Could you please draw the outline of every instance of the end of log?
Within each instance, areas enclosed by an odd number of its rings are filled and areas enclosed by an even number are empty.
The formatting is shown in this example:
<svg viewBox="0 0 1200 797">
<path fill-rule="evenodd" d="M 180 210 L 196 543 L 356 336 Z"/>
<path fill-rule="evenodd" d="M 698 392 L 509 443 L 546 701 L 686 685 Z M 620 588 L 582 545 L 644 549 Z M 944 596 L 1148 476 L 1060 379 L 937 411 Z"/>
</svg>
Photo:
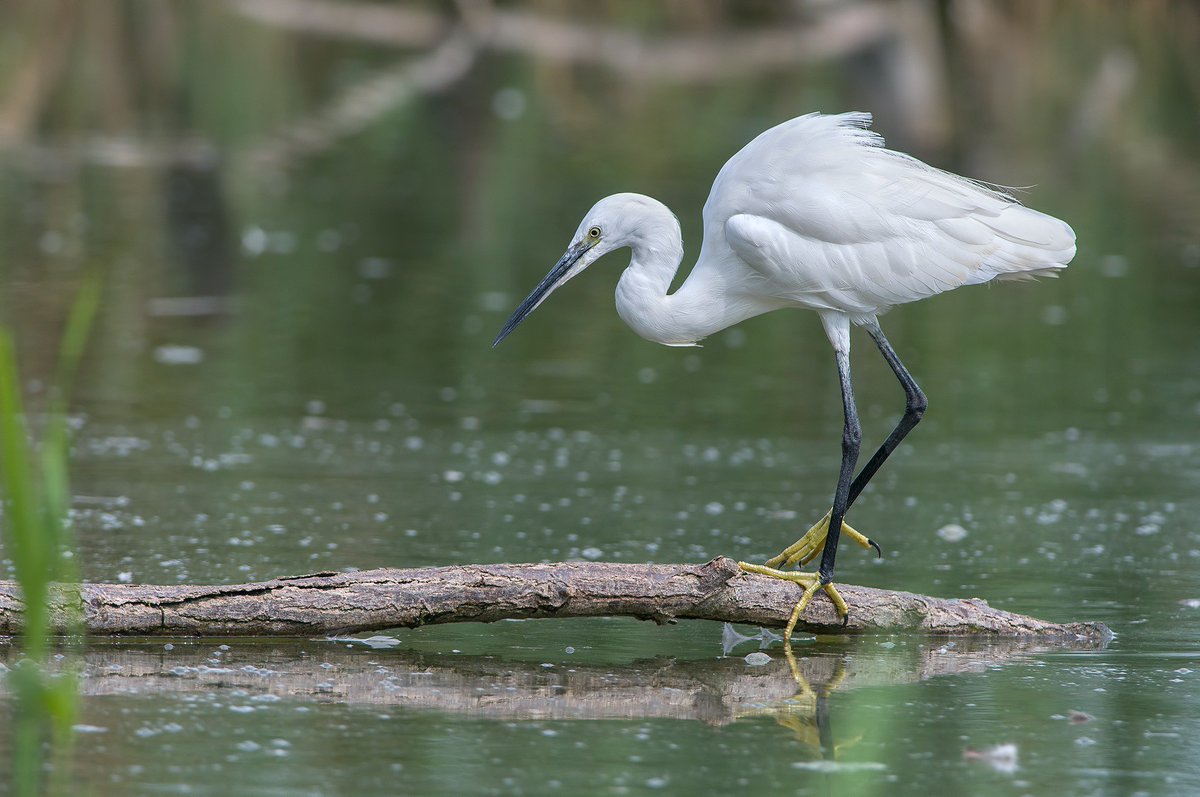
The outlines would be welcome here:
<svg viewBox="0 0 1200 797">
<path fill-rule="evenodd" d="M 796 627 L 797 631 L 818 634 L 917 631 L 932 635 L 1021 638 L 1036 637 L 1051 640 L 1108 643 L 1113 637 L 1111 630 L 1101 622 L 1056 623 L 993 608 L 982 598 L 940 598 L 912 593 L 839 583 L 837 588 L 851 609 L 845 626 L 829 599 L 821 591 L 813 598 Z M 730 588 L 735 594 L 734 604 L 765 599 L 761 610 L 771 615 L 771 621 L 756 624 L 784 627 L 800 591 L 796 585 L 773 578 L 744 572 L 732 560 L 720 557 L 711 563 L 727 570 L 731 567 L 738 572 L 731 577 Z"/>
</svg>

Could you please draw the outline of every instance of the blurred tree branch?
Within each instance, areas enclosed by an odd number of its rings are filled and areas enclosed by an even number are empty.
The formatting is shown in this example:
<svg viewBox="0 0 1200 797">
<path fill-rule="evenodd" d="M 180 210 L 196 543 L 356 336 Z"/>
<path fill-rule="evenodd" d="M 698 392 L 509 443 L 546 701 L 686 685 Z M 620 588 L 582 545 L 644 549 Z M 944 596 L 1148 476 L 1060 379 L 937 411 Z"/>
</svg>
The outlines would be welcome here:
<svg viewBox="0 0 1200 797">
<path fill-rule="evenodd" d="M 427 54 L 379 71 L 373 75 L 350 86 L 319 109 L 289 124 L 277 134 L 259 142 L 240 156 L 246 164 L 258 167 L 280 167 L 297 158 L 321 152 L 343 138 L 365 129 L 375 120 L 413 97 L 447 88 L 462 78 L 474 63 L 477 49 L 467 31 L 459 30 L 447 37 Z"/>
<path fill-rule="evenodd" d="M 10 142 L 22 139 L 33 129 L 45 102 L 63 70 L 75 26 L 75 19 L 68 4 L 60 0 L 18 9 L 5 14 L 24 13 L 28 18 L 24 20 L 7 19 L 5 23 L 20 29 L 16 22 L 24 22 L 31 34 L 17 45 L 25 57 L 16 59 L 0 78 L 0 149 Z"/>
<path fill-rule="evenodd" d="M 234 155 L 238 167 L 277 169 L 328 149 L 416 97 L 447 90 L 469 73 L 481 51 L 518 53 L 551 63 L 599 67 L 636 82 L 704 83 L 842 58 L 875 49 L 907 54 L 903 62 L 911 62 L 914 50 L 908 34 L 899 34 L 899 48 L 884 46 L 898 39 L 897 24 L 906 11 L 883 3 L 863 2 L 829 5 L 787 24 L 750 30 L 719 30 L 651 35 L 594 20 L 583 22 L 492 5 L 481 0 L 459 0 L 456 14 L 403 5 L 322 0 L 228 0 L 230 10 L 274 30 L 345 39 L 417 51 L 342 88 L 317 107 L 277 128 Z M 71 41 L 64 33 L 56 38 L 64 45 L 26 63 L 7 106 L 0 106 L 0 147 L 24 146 L 27 163 L 50 172 L 80 162 L 123 167 L 150 166 L 176 162 L 208 164 L 219 158 L 217 145 L 194 134 L 178 138 L 144 137 L 125 132 L 95 135 L 52 146 L 25 142 L 41 104 L 56 86 L 46 61 Z M 904 92 L 906 106 L 929 109 L 928 91 Z M 101 43 L 114 48 L 120 43 L 118 20 L 106 19 L 111 36 L 101 37 Z M 925 125 L 938 115 L 920 112 Z"/>
<path fill-rule="evenodd" d="M 554 61 L 596 65 L 646 80 L 697 82 L 827 60 L 859 51 L 892 35 L 894 12 L 882 3 L 854 3 L 831 6 L 799 26 L 772 28 L 747 32 L 727 32 L 719 36 L 703 34 L 674 34 L 651 37 L 617 27 L 591 22 L 576 22 L 520 10 L 494 8 L 490 3 L 460 2 L 461 14 L 482 46 L 500 51 L 515 52 Z M 327 0 L 232 0 L 233 9 L 261 23 L 292 31 L 407 47 L 430 46 L 454 26 L 454 20 L 431 10 L 363 2 L 346 3 Z"/>
</svg>

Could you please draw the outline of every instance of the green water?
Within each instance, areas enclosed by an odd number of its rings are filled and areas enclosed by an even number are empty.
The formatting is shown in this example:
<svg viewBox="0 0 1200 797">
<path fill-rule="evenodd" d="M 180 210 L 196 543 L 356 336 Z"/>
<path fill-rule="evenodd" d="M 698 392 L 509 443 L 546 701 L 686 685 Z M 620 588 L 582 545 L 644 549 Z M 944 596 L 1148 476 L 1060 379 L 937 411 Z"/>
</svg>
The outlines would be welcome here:
<svg viewBox="0 0 1200 797">
<path fill-rule="evenodd" d="M 664 562 L 768 558 L 827 509 L 841 452 L 836 370 L 815 315 L 777 312 L 716 336 L 694 351 L 655 347 L 626 330 L 611 307 L 618 255 L 560 291 L 496 351 L 489 344 L 509 312 L 554 262 L 589 205 L 617 189 L 652 193 L 678 212 L 687 242 L 700 240 L 699 210 L 718 166 L 756 132 L 802 111 L 871 108 L 887 138 L 941 166 L 1026 189 L 1025 202 L 1071 221 L 1080 254 L 1059 281 L 964 290 L 892 312 L 882 325 L 931 400 L 927 417 L 854 507 L 852 522 L 884 546 L 879 562 L 848 546 L 838 559 L 841 580 L 948 596 L 968 595 L 1053 620 L 1103 620 L 1118 634 L 1106 650 L 1016 650 L 911 638 L 802 640 L 795 679 L 776 642 L 764 667 L 745 663 L 757 641 L 724 650 L 721 625 L 693 622 L 665 628 L 625 620 L 547 621 L 397 631 L 387 649 L 331 641 L 155 640 L 90 646 L 74 757 L 79 794 L 1199 794 L 1200 556 L 1200 167 L 1195 11 L 1186 6 L 1057 4 L 1022 11 L 947 2 L 938 13 L 891 8 L 882 19 L 897 37 L 842 55 L 700 76 L 565 62 L 513 45 L 481 49 L 448 84 L 427 92 L 404 84 L 429 50 L 279 28 L 218 4 L 89 2 L 57 17 L 40 3 L 15 4 L 0 39 L 0 309 L 17 336 L 34 406 L 51 374 L 58 332 L 85 271 L 103 270 L 107 289 L 73 404 L 76 560 L 88 581 L 227 583 L 328 569 L 582 558 Z M 575 22 L 711 43 L 797 22 L 780 8 L 713 5 L 691 14 L 617 2 Z M 866 337 L 854 337 L 853 368 L 867 446 L 884 438 L 904 406 L 901 391 Z M 912 78 L 898 64 L 913 35 L 934 66 Z M 958 542 L 937 534 L 951 524 L 967 531 Z M 1016 761 L 985 754 L 1011 743 Z"/>
</svg>

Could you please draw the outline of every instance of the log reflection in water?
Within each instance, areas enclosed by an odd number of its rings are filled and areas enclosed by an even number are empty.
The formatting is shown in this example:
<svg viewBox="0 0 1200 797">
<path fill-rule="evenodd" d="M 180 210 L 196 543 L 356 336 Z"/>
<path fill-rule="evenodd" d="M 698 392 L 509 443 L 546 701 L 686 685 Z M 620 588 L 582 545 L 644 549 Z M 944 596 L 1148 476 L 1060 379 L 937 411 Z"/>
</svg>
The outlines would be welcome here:
<svg viewBox="0 0 1200 797">
<path fill-rule="evenodd" d="M 500 719 L 533 719 L 670 718 L 725 724 L 746 716 L 801 713 L 832 692 L 918 682 L 937 676 L 976 673 L 1050 649 L 1028 641 L 932 643 L 884 650 L 875 642 L 831 649 L 797 646 L 794 666 L 774 647 L 768 665 L 750 667 L 741 656 L 688 661 L 666 658 L 640 660 L 624 665 L 562 664 L 552 667 L 491 657 L 432 654 L 393 649 L 370 650 L 345 640 L 273 644 L 231 642 L 223 651 L 212 640 L 175 643 L 170 651 L 157 644 L 96 645 L 85 652 L 83 688 L 86 695 L 152 695 L 237 691 L 294 699 L 376 706 L 386 705 Z M 1104 643 L 1079 643 L 1093 648 Z"/>
</svg>

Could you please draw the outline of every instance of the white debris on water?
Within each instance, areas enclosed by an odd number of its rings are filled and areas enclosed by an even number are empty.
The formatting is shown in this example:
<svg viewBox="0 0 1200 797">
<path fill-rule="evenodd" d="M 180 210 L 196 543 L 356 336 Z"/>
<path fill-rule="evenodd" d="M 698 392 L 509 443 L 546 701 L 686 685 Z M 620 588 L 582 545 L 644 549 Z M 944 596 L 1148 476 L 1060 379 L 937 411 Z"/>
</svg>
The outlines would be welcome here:
<svg viewBox="0 0 1200 797">
<path fill-rule="evenodd" d="M 401 640 L 395 637 L 383 635 L 375 635 L 367 638 L 349 637 L 326 637 L 327 641 L 356 644 L 365 646 L 374 649 L 389 649 L 397 646 L 401 644 Z"/>
<path fill-rule="evenodd" d="M 964 759 L 985 763 L 992 767 L 995 771 L 1006 774 L 1014 773 L 1018 767 L 1018 746 L 1012 742 L 993 746 L 981 751 L 968 748 L 964 753 Z"/>
<path fill-rule="evenodd" d="M 748 666 L 762 666 L 770 663 L 772 660 L 771 656 L 761 651 L 754 651 L 743 658 Z"/>
<path fill-rule="evenodd" d="M 204 358 L 204 351 L 196 347 L 179 345 L 162 345 L 154 348 L 153 357 L 156 362 L 167 365 L 193 365 L 202 362 Z"/>
<path fill-rule="evenodd" d="M 99 733 L 104 733 L 108 731 L 108 727 L 84 724 L 77 724 L 72 726 L 72 730 L 77 733 L 88 733 L 92 734 Z"/>
<path fill-rule="evenodd" d="M 242 238 L 242 245 L 247 254 L 254 256 L 260 255 L 266 250 L 268 242 L 268 235 L 264 230 L 256 226 L 247 228 L 243 233 Z"/>
<path fill-rule="evenodd" d="M 887 766 L 880 762 L 844 762 L 829 760 L 820 760 L 816 761 L 808 761 L 794 762 L 791 766 L 796 769 L 818 772 L 827 774 L 886 770 Z"/>
<path fill-rule="evenodd" d="M 968 536 L 967 530 L 962 525 L 951 523 L 943 526 L 937 530 L 936 534 L 942 539 L 948 542 L 960 542 Z"/>
<path fill-rule="evenodd" d="M 1142 536 L 1149 536 L 1159 533 L 1166 521 L 1165 515 L 1157 510 L 1148 514 L 1142 518 L 1141 522 L 1135 530 L 1135 534 Z"/>
</svg>

